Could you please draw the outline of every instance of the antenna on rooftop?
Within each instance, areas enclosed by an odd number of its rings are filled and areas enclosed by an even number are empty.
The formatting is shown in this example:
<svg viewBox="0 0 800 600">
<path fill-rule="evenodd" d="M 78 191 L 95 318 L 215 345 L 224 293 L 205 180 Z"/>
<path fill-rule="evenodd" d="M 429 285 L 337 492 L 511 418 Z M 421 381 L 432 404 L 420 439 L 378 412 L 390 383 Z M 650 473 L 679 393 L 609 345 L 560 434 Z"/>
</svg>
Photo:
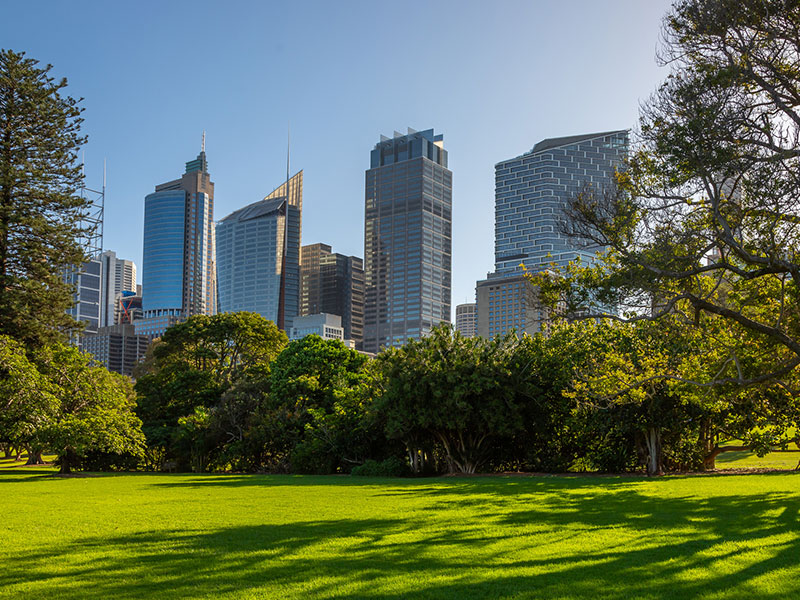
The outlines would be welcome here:
<svg viewBox="0 0 800 600">
<path fill-rule="evenodd" d="M 201 148 L 201 152 L 205 152 L 205 144 L 206 132 L 207 131 L 203 130 Z"/>
</svg>

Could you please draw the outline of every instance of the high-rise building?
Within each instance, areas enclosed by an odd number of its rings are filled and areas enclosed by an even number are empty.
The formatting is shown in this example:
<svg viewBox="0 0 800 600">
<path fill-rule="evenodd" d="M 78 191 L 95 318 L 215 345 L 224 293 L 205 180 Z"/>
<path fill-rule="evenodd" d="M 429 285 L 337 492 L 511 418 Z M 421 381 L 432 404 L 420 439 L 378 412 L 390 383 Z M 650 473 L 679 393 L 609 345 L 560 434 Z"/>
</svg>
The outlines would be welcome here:
<svg viewBox="0 0 800 600">
<path fill-rule="evenodd" d="M 218 286 L 220 312 L 250 311 L 258 313 L 288 333 L 299 310 L 300 284 L 300 248 L 303 170 L 288 180 L 288 195 L 286 182 L 261 200 L 244 207 L 223 218 L 216 226 Z"/>
<path fill-rule="evenodd" d="M 346 339 L 340 316 L 326 313 L 299 316 L 295 318 L 293 327 L 289 333 L 289 340 L 298 340 L 308 335 L 317 335 L 325 339 L 333 339 L 342 341 L 346 343 L 352 343 L 352 340 Z"/>
<path fill-rule="evenodd" d="M 613 186 L 616 171 L 623 167 L 628 148 L 628 133 L 625 129 L 607 132 L 546 139 L 538 143 L 527 153 L 496 164 L 495 216 L 495 272 L 476 285 L 478 335 L 492 337 L 512 330 L 531 334 L 541 331 L 549 315 L 538 302 L 536 292 L 522 275 L 523 267 L 532 273 L 553 267 L 562 267 L 579 258 L 586 265 L 593 261 L 598 248 L 576 242 L 566 234 L 565 208 L 570 198 L 585 190 L 601 193 Z"/>
<path fill-rule="evenodd" d="M 156 186 L 155 192 L 145 197 L 145 207 L 143 257 L 143 300 L 144 320 L 152 319 L 159 322 L 179 320 L 197 314 L 214 314 L 216 310 L 216 285 L 214 225 L 213 215 L 214 185 L 208 172 L 204 146 L 197 159 L 187 162 L 185 172 L 181 178 Z"/>
<path fill-rule="evenodd" d="M 366 171 L 365 212 L 365 286 L 364 351 L 374 353 L 385 347 L 401 345 L 409 339 L 417 339 L 442 321 L 451 322 L 451 238 L 452 216 L 452 174 L 447 167 L 448 155 L 443 146 L 443 135 L 434 135 L 434 129 L 418 132 L 409 128 L 407 136 L 396 132 L 393 138 L 382 137 L 371 153 L 370 169 Z"/>
<path fill-rule="evenodd" d="M 361 349 L 363 338 L 364 298 L 364 281 L 363 260 L 357 257 L 334 253 L 329 245 L 319 243 L 301 246 L 301 282 L 300 315 L 312 315 L 320 313 L 326 313 L 340 316 L 345 339 L 353 340 L 357 349 Z"/>
<path fill-rule="evenodd" d="M 99 328 L 97 332 L 82 337 L 81 344 L 82 349 L 92 354 L 96 360 L 111 371 L 126 375 L 131 376 L 135 367 L 144 357 L 151 337 L 136 334 L 134 328 L 131 324 L 119 324 L 111 326 Z"/>
<path fill-rule="evenodd" d="M 137 288 L 136 279 L 136 264 L 132 261 L 118 258 L 114 251 L 107 250 L 100 255 L 102 267 L 101 313 L 100 322 L 102 327 L 110 326 L 118 323 L 119 312 L 118 297 L 123 292 L 130 292 L 135 294 Z"/>
<path fill-rule="evenodd" d="M 527 153 L 495 164 L 495 271 L 499 274 L 519 273 L 523 262 L 529 271 L 538 271 L 549 267 L 552 262 L 561 267 L 579 257 L 585 262 L 593 260 L 597 248 L 588 248 L 577 244 L 564 233 L 564 209 L 569 198 L 589 187 L 598 192 L 613 185 L 616 170 L 623 167 L 628 148 L 628 133 L 624 130 L 547 139 L 538 143 Z"/>
<path fill-rule="evenodd" d="M 75 303 L 66 312 L 72 316 L 75 320 L 83 323 L 82 334 L 96 333 L 101 324 L 102 302 L 101 296 L 102 288 L 102 262 L 97 256 L 84 263 L 80 269 L 67 270 L 64 275 L 65 281 L 73 285 L 75 292 L 73 298 Z M 73 340 L 81 347 L 80 335 Z"/>
<path fill-rule="evenodd" d="M 455 329 L 461 333 L 464 337 L 473 337 L 477 334 L 476 309 L 476 303 L 464 303 L 456 306 Z"/>
</svg>

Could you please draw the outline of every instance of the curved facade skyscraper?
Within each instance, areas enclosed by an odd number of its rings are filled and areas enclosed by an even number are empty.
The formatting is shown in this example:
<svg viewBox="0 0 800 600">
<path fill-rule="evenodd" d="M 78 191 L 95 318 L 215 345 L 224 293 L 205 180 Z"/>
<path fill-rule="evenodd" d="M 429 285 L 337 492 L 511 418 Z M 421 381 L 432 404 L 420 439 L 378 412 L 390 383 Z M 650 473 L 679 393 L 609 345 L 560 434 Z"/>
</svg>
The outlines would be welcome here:
<svg viewBox="0 0 800 600">
<path fill-rule="evenodd" d="M 186 163 L 186 170 L 181 178 L 156 186 L 155 192 L 145 197 L 144 237 L 142 273 L 144 319 L 136 323 L 137 331 L 153 336 L 158 335 L 170 324 L 196 314 L 214 314 L 216 309 L 215 235 L 213 214 L 214 186 L 207 169 L 206 153 L 203 149 L 196 159 Z"/>
<path fill-rule="evenodd" d="M 219 312 L 249 311 L 258 313 L 288 333 L 299 310 L 300 277 L 299 272 L 303 172 L 300 171 L 288 181 L 288 195 L 285 183 L 261 200 L 235 211 L 218 222 L 216 227 Z"/>
</svg>

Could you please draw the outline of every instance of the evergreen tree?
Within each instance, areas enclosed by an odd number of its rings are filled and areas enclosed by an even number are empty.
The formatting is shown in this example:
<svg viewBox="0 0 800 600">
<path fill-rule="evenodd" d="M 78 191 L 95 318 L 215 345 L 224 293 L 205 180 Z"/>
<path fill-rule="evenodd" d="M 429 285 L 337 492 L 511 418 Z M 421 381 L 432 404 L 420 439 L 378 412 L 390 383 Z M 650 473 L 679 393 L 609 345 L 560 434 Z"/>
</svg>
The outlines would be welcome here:
<svg viewBox="0 0 800 600">
<path fill-rule="evenodd" d="M 90 232 L 84 224 L 89 202 L 78 195 L 83 179 L 77 153 L 87 138 L 80 135 L 81 117 L 80 101 L 61 94 L 67 84 L 66 79 L 57 81 L 49 75 L 51 65 L 40 68 L 37 61 L 9 50 L 0 50 L 0 332 L 33 346 L 39 346 L 58 337 L 60 333 L 75 327 L 76 323 L 65 311 L 72 303 L 72 287 L 63 280 L 64 272 L 83 263 L 86 258 L 81 241 Z"/>
</svg>

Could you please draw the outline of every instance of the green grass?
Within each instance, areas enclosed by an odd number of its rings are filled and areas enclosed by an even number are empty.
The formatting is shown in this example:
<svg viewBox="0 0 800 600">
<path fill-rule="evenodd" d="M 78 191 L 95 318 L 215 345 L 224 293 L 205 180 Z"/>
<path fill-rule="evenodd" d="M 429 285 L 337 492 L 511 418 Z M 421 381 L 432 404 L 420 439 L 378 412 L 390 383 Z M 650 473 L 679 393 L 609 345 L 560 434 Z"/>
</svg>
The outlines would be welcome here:
<svg viewBox="0 0 800 600">
<path fill-rule="evenodd" d="M 489 477 L 401 480 L 337 477 L 133 474 L 62 478 L 20 468 L 0 470 L 1 550 L 0 597 L 65 599 L 148 598 L 502 598 L 506 597 L 619 599 L 652 598 L 790 598 L 800 593 L 800 473 L 667 477 L 654 480 L 631 477 Z"/>
</svg>

